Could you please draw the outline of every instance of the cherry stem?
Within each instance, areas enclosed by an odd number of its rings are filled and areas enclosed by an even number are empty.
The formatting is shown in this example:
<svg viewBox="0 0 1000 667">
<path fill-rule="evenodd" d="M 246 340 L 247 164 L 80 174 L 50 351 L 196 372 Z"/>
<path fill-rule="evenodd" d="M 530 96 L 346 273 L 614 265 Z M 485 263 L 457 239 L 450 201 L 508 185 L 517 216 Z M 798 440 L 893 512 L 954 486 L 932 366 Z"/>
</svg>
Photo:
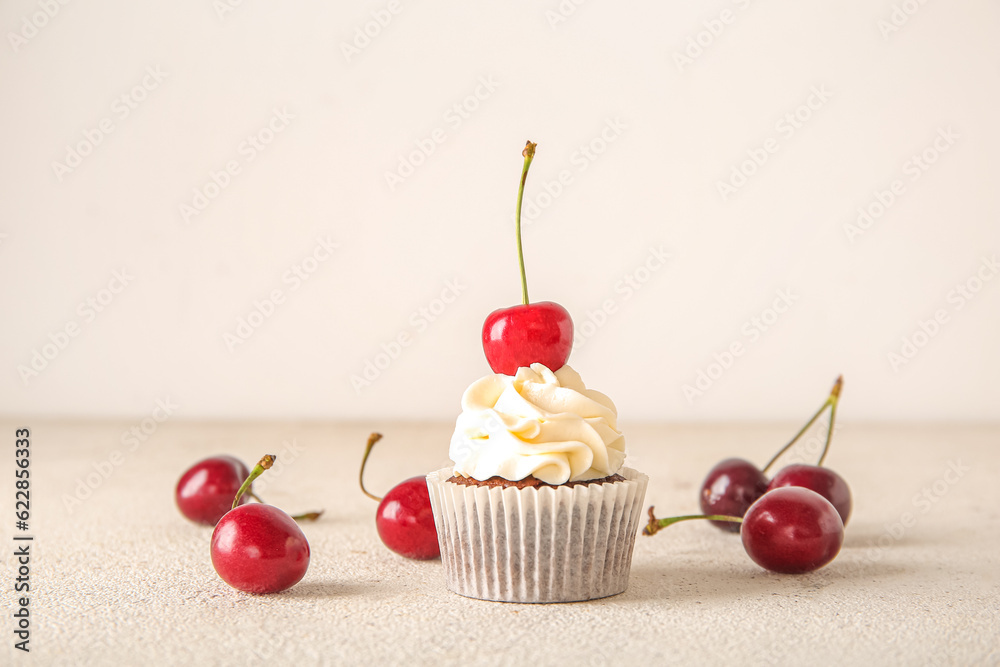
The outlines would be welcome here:
<svg viewBox="0 0 1000 667">
<path fill-rule="evenodd" d="M 265 455 L 255 466 L 250 473 L 237 492 L 231 509 L 236 509 L 243 494 L 249 491 L 252 484 L 265 470 L 271 468 L 276 458 L 272 455 Z"/>
<path fill-rule="evenodd" d="M 695 520 L 704 520 L 725 521 L 737 523 L 742 523 L 743 519 L 739 517 L 726 515 L 687 515 L 656 519 L 654 512 L 654 506 L 650 506 L 648 511 L 649 517 L 649 521 L 642 531 L 644 535 L 651 536 L 655 534 L 661 529 L 682 521 Z"/>
<path fill-rule="evenodd" d="M 383 436 L 379 433 L 373 432 L 369 436 L 361 464 L 361 467 L 359 473 L 359 484 L 363 493 L 370 498 L 378 502 L 381 502 L 382 498 L 367 491 L 364 485 L 363 479 L 363 475 L 367 461 L 373 447 Z"/>
<path fill-rule="evenodd" d="M 521 211 L 524 188 L 528 171 L 534 156 L 536 145 L 529 140 L 521 154 L 525 157 L 524 161 L 518 193 L 515 218 L 517 247 L 522 289 L 522 302 L 525 306 L 529 304 L 529 300 L 526 281 L 526 275 L 523 255 L 521 235 Z"/>
<path fill-rule="evenodd" d="M 827 408 L 831 406 L 831 413 L 827 436 L 823 452 L 817 465 L 821 466 L 826 456 L 831 441 L 837 406 L 843 382 L 842 374 L 837 379 L 828 397 L 817 411 L 792 439 L 775 454 L 762 470 L 764 474 L 776 463 L 778 459 L 790 449 L 815 422 Z"/>
<path fill-rule="evenodd" d="M 840 393 L 843 383 L 843 377 L 839 375 L 830 396 L 831 406 L 831 411 L 826 440 L 820 457 L 816 466 L 822 466 L 828 453 L 832 437 Z"/>
<path fill-rule="evenodd" d="M 236 508 L 242 495 L 246 494 L 261 504 L 266 504 L 264 500 L 259 496 L 250 488 L 254 480 L 262 474 L 266 470 L 272 467 L 277 458 L 272 455 L 265 455 L 253 469 L 248 477 L 243 483 L 238 491 L 234 501 L 232 509 Z M 291 516 L 292 520 L 307 522 L 316 521 L 324 513 L 324 509 Z"/>
</svg>

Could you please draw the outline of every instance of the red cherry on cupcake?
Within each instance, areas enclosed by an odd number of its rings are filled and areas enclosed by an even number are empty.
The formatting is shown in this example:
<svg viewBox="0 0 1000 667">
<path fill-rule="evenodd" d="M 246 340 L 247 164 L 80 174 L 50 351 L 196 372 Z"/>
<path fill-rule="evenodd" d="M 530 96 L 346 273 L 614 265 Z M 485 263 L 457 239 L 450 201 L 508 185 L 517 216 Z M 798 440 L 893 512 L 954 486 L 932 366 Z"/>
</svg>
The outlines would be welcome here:
<svg viewBox="0 0 1000 667">
<path fill-rule="evenodd" d="M 489 365 L 495 373 L 514 375 L 520 367 L 529 366 L 533 363 L 541 363 L 554 372 L 566 364 L 572 347 L 573 339 L 573 326 L 571 317 L 565 308 L 553 302 L 530 303 L 528 295 L 521 237 L 520 215 L 526 177 L 534 156 L 536 144 L 529 141 L 522 153 L 524 160 L 517 201 L 515 221 L 518 256 L 522 288 L 522 304 L 493 311 L 486 319 L 482 331 L 482 344 Z"/>
<path fill-rule="evenodd" d="M 382 499 L 368 492 L 363 485 L 363 472 L 372 448 L 383 436 L 378 433 L 372 433 L 369 438 L 362 461 L 359 476 L 359 483 L 364 494 L 380 503 L 376 512 L 376 527 L 380 538 L 389 549 L 403 557 L 419 560 L 433 559 L 440 557 L 440 549 L 425 476 L 412 477 L 396 485 Z"/>
<path fill-rule="evenodd" d="M 515 375 L 519 367 L 529 366 L 533 363 L 541 363 L 554 372 L 567 362 L 572 347 L 573 335 L 573 326 L 571 318 L 565 308 L 553 302 L 538 302 L 525 305 L 519 305 L 494 311 L 486 318 L 482 333 L 482 342 L 488 363 L 495 373 Z"/>
<path fill-rule="evenodd" d="M 276 507 L 261 503 L 239 506 L 241 498 L 255 479 L 273 464 L 274 456 L 266 455 L 254 468 L 238 490 L 231 509 L 216 525 L 211 542 L 211 557 L 213 565 L 220 577 L 233 588 L 250 593 L 273 593 L 288 589 L 302 579 L 308 567 L 310 556 L 308 541 L 296 522 L 291 516 Z"/>
<path fill-rule="evenodd" d="M 245 464 L 234 457 L 226 455 L 208 458 L 194 464 L 182 475 L 175 488 L 175 501 L 182 514 L 191 521 L 213 527 L 232 507 L 233 499 L 249 473 Z M 246 502 L 250 497 L 242 497 L 240 502 Z"/>
</svg>

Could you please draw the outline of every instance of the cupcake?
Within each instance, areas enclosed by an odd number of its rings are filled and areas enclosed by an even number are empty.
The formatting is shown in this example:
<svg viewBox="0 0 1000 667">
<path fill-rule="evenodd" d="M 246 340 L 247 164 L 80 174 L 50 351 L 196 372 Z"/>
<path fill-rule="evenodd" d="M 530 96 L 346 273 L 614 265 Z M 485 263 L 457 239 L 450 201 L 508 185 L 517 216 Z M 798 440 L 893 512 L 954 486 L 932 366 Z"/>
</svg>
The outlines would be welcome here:
<svg viewBox="0 0 1000 667">
<path fill-rule="evenodd" d="M 426 475 L 429 494 L 448 587 L 460 595 L 487 600 L 540 603 L 582 601 L 623 593 L 627 585 L 635 537 L 640 523 L 647 476 L 622 466 L 625 458 L 624 436 L 618 430 L 616 405 L 602 393 L 587 389 L 579 375 L 566 364 L 573 345 L 573 325 L 568 311 L 554 302 L 529 302 L 520 231 L 520 211 L 527 174 L 537 145 L 526 143 L 515 217 L 522 304 L 493 311 L 486 319 L 482 333 L 483 348 L 492 373 L 473 383 L 465 392 L 449 452 L 454 465 Z"/>
<path fill-rule="evenodd" d="M 448 588 L 461 595 L 486 600 L 539 603 L 589 600 L 622 593 L 627 585 L 635 537 L 641 522 L 647 476 L 623 466 L 625 456 L 624 437 L 617 427 L 617 409 L 606 395 L 587 388 L 577 372 L 565 364 L 554 372 L 538 362 L 510 374 L 494 373 L 474 382 L 465 392 L 449 452 L 454 465 L 428 474 L 427 480 Z"/>
</svg>

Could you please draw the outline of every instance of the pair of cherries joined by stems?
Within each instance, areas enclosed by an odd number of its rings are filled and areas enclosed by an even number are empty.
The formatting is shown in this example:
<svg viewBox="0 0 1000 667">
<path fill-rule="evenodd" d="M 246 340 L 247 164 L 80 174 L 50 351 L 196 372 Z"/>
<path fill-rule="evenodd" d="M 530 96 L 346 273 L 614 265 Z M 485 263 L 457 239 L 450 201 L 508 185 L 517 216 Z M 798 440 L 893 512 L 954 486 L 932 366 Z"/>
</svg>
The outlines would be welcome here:
<svg viewBox="0 0 1000 667">
<path fill-rule="evenodd" d="M 273 465 L 276 457 L 266 454 L 250 472 L 240 460 L 230 456 L 217 456 L 198 462 L 183 474 L 175 488 L 175 501 L 185 517 L 197 523 L 214 527 L 211 543 L 211 557 L 213 565 L 220 577 L 233 588 L 250 593 L 274 593 L 288 589 L 302 579 L 308 567 L 310 556 L 308 541 L 296 521 L 310 521 L 319 518 L 323 511 L 307 513 L 293 517 L 276 507 L 264 503 L 252 491 L 252 482 Z M 257 503 L 245 504 L 251 496 Z"/>
<path fill-rule="evenodd" d="M 519 368 L 540 362 L 554 372 L 566 365 L 573 343 L 573 322 L 565 308 L 553 302 L 529 303 L 521 237 L 521 209 L 526 178 L 535 153 L 536 144 L 528 140 L 522 152 L 524 160 L 519 185 L 515 215 L 515 230 L 522 291 L 522 304 L 496 310 L 487 316 L 482 331 L 482 344 L 489 366 L 496 373 L 515 375 Z M 368 492 L 363 483 L 364 468 L 373 446 L 383 436 L 374 432 L 369 438 L 362 460 L 359 481 L 362 492 L 379 503 L 376 515 L 376 527 L 381 540 L 392 551 L 407 558 L 423 560 L 439 557 L 440 551 L 425 476 L 411 477 L 392 488 L 383 499 Z"/>
<path fill-rule="evenodd" d="M 703 514 L 656 519 L 653 506 L 649 508 L 649 522 L 643 532 L 649 536 L 678 521 L 707 519 L 724 530 L 740 533 L 745 550 L 758 565 L 770 571 L 794 574 L 814 571 L 831 562 L 839 552 L 844 538 L 844 528 L 852 509 L 851 493 L 846 481 L 835 472 L 822 466 L 830 445 L 843 378 L 839 376 L 826 401 L 798 433 L 761 470 L 745 459 L 733 458 L 722 461 L 711 470 L 701 486 L 700 503 Z M 792 447 L 829 406 L 831 412 L 825 445 L 817 465 L 796 464 L 785 467 L 768 481 L 766 473 L 782 455 Z"/>
</svg>

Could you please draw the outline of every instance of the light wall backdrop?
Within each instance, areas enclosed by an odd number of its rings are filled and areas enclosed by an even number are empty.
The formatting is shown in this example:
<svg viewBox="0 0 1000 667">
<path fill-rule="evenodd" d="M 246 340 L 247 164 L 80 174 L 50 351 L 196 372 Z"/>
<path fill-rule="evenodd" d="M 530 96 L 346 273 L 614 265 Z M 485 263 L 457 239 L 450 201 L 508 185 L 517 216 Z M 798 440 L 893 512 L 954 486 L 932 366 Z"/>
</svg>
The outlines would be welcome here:
<svg viewBox="0 0 1000 667">
<path fill-rule="evenodd" d="M 569 362 L 629 420 L 803 419 L 822 401 L 838 373 L 846 376 L 842 415 L 871 420 L 995 420 L 1000 414 L 1000 211 L 996 183 L 1000 173 L 1000 5 L 991 0 L 850 0 L 845 2 L 526 0 L 503 2 L 184 0 L 167 3 L 8 0 L 0 4 L 0 266 L 2 337 L 0 408 L 4 416 L 128 417 L 166 411 L 179 418 L 453 419 L 466 385 L 488 372 L 479 340 L 485 315 L 520 300 L 512 218 L 525 140 L 539 144 L 526 189 L 524 243 L 531 297 L 563 303 L 575 320 L 579 340 Z"/>
</svg>

